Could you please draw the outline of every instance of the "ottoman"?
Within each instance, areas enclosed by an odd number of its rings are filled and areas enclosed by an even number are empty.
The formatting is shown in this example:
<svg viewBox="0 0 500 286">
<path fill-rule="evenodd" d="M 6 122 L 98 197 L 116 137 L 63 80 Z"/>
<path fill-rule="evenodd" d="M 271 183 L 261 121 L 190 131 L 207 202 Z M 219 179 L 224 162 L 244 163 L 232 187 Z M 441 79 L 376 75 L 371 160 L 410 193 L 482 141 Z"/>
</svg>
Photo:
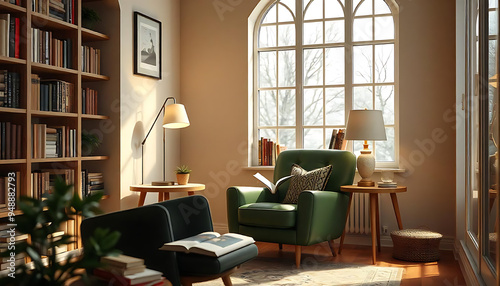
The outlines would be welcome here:
<svg viewBox="0 0 500 286">
<path fill-rule="evenodd" d="M 402 230 L 391 231 L 391 237 L 393 241 L 393 257 L 400 260 L 419 262 L 430 262 L 439 260 L 439 246 L 442 235 L 439 233 L 422 229 L 406 229 Z"/>
</svg>

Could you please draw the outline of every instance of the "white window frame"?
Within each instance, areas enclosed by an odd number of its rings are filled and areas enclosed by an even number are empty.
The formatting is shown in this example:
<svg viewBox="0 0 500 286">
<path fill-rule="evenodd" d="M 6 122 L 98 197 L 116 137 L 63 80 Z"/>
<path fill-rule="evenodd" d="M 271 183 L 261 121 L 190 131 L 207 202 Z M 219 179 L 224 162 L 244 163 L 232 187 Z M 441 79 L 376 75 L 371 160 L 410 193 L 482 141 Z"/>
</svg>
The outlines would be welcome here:
<svg viewBox="0 0 500 286">
<path fill-rule="evenodd" d="M 352 55 L 354 45 L 374 45 L 388 43 L 394 44 L 394 125 L 386 124 L 386 127 L 394 127 L 394 162 L 376 162 L 376 168 L 388 168 L 399 169 L 399 7 L 395 0 L 384 0 L 391 11 L 394 23 L 394 40 L 378 40 L 358 42 L 352 42 L 352 33 L 346 33 L 351 30 L 354 19 L 354 12 L 348 15 L 344 15 L 345 38 L 343 43 L 331 44 L 303 45 L 302 41 L 303 31 L 303 20 L 302 1 L 308 0 L 297 0 L 295 10 L 295 23 L 296 43 L 294 47 L 296 52 L 296 124 L 294 128 L 296 132 L 296 149 L 303 149 L 303 129 L 309 127 L 303 125 L 303 73 L 303 62 L 302 58 L 304 48 L 345 47 L 345 55 Z M 249 115 L 248 162 L 249 166 L 258 166 L 258 114 L 258 52 L 268 48 L 258 48 L 261 23 L 267 12 L 278 0 L 269 0 L 260 2 L 249 17 L 249 51 L 248 55 L 249 71 Z M 343 126 L 333 126 L 329 125 L 313 126 L 313 128 L 327 129 L 332 128 L 345 128 L 349 112 L 352 108 L 353 86 L 377 86 L 377 83 L 353 84 L 353 63 L 352 56 L 350 60 L 345 60 L 345 78 L 344 82 L 345 92 L 345 121 Z M 352 11 L 352 0 L 345 0 L 345 11 Z M 273 47 L 268 49 L 274 51 L 289 50 L 290 46 L 285 47 Z M 329 134 L 323 133 L 323 143 L 329 139 Z M 273 126 L 269 129 L 285 129 L 290 127 Z M 347 150 L 353 151 L 352 141 L 348 143 Z M 373 142 L 369 142 L 371 151 L 373 149 Z M 324 82 L 321 88 L 329 87 Z M 323 120 L 325 120 L 325 112 L 323 108 Z M 276 90 L 281 89 L 277 86 Z"/>
</svg>

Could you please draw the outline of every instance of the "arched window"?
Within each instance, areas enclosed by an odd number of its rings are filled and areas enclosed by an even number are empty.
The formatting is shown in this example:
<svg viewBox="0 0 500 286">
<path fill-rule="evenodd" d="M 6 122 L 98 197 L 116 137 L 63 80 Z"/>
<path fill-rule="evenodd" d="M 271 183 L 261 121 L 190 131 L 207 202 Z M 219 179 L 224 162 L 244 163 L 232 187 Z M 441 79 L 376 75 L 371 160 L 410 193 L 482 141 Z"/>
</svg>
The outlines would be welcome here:
<svg viewBox="0 0 500 286">
<path fill-rule="evenodd" d="M 270 3 L 259 16 L 255 25 L 253 52 L 254 63 L 253 86 L 253 141 L 257 142 L 262 137 L 270 139 L 290 149 L 301 148 L 319 149 L 328 147 L 333 129 L 345 128 L 349 109 L 378 109 L 383 111 L 388 141 L 376 141 L 373 147 L 378 166 L 397 166 L 398 155 L 397 66 L 397 6 L 393 0 L 279 0 Z M 348 146 L 357 153 L 362 149 L 361 141 Z M 253 148 L 252 164 L 256 166 L 257 150 Z"/>
</svg>

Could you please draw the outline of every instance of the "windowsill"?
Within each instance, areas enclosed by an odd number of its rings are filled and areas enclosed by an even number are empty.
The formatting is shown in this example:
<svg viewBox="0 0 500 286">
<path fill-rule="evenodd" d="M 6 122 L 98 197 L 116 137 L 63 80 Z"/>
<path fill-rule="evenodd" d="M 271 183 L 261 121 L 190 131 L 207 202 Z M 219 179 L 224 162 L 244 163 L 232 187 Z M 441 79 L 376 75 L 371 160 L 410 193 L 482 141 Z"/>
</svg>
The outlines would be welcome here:
<svg viewBox="0 0 500 286">
<path fill-rule="evenodd" d="M 249 167 L 245 167 L 241 168 L 244 170 L 251 171 L 272 171 L 274 170 L 274 166 L 247 166 Z M 396 168 L 376 168 L 374 172 L 376 173 L 380 173 L 383 171 L 392 171 L 395 173 L 403 173 L 407 170 L 404 169 Z M 356 170 L 356 174 L 358 172 L 357 168 Z"/>
</svg>

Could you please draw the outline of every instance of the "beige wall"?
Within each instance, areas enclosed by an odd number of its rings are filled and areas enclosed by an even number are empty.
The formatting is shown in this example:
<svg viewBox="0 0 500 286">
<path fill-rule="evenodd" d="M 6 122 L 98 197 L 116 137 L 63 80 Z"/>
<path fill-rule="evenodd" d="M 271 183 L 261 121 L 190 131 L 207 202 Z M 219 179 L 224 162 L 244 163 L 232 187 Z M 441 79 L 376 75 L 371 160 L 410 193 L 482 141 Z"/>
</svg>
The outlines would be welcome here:
<svg viewBox="0 0 500 286">
<path fill-rule="evenodd" d="M 120 208 L 124 209 L 137 206 L 138 195 L 129 191 L 129 185 L 141 184 L 141 150 L 140 145 L 151 125 L 164 100 L 168 96 L 173 96 L 180 100 L 179 91 L 179 59 L 180 5 L 179 0 L 150 0 L 146 1 L 126 0 L 119 0 L 121 12 L 121 45 L 121 62 L 121 97 L 121 120 L 120 157 L 121 165 Z M 133 74 L 133 14 L 135 10 L 162 22 L 162 79 L 158 80 Z M 144 152 L 144 175 L 145 183 L 162 179 L 162 130 L 161 122 L 156 124 L 145 145 Z M 173 168 L 179 163 L 179 131 L 173 131 L 167 130 L 167 179 L 173 180 Z M 157 195 L 147 195 L 146 203 L 156 202 Z"/>
<path fill-rule="evenodd" d="M 256 171 L 241 169 L 247 166 L 248 110 L 248 17 L 259 1 L 255 0 L 235 1 L 190 0 L 181 2 L 181 94 L 190 116 L 191 126 L 183 131 L 181 138 L 181 157 L 183 163 L 193 168 L 192 181 L 208 184 L 205 195 L 209 198 L 215 225 L 226 224 L 225 189 L 232 185 L 260 185 L 252 176 Z M 449 236 L 454 236 L 455 224 L 455 133 L 452 127 L 454 105 L 455 79 L 455 34 L 454 1 L 418 0 L 400 0 L 400 119 L 400 154 L 406 173 L 395 178 L 401 183 L 408 186 L 408 192 L 399 196 L 401 212 L 405 228 L 425 226 Z M 397 227 L 389 197 L 382 197 L 381 202 L 381 224 L 389 226 L 390 231 Z M 272 171 L 261 171 L 265 176 L 272 177 Z"/>
</svg>

